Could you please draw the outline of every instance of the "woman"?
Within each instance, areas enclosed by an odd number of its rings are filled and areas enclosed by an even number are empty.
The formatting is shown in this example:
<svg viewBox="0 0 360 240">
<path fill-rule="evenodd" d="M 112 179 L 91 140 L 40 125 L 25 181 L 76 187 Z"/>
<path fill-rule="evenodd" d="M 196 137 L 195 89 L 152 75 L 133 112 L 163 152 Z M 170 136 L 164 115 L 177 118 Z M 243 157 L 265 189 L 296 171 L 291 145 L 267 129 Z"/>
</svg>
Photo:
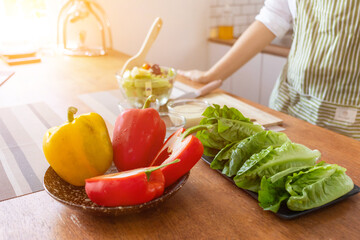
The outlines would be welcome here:
<svg viewBox="0 0 360 240">
<path fill-rule="evenodd" d="M 194 70 L 182 73 L 193 80 L 205 83 L 217 79 L 226 79 L 270 43 L 276 36 L 280 37 L 286 33 L 290 27 L 292 21 L 294 31 L 293 42 L 287 62 L 275 86 L 270 99 L 270 107 L 317 125 L 360 140 L 360 0 L 266 0 L 264 6 L 257 17 L 255 22 L 242 34 L 228 53 L 206 72 Z"/>
</svg>

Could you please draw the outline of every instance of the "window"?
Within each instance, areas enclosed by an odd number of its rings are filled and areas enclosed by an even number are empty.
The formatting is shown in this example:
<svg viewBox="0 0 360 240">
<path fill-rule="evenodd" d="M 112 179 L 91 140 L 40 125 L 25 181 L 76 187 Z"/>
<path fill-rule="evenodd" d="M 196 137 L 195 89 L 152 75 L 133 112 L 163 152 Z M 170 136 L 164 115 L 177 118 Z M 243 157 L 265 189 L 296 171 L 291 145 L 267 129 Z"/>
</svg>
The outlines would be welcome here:
<svg viewBox="0 0 360 240">
<path fill-rule="evenodd" d="M 20 47 L 37 49 L 47 47 L 56 43 L 56 24 L 58 13 L 64 1 L 60 0 L 0 0 L 0 49 L 18 48 Z"/>
</svg>

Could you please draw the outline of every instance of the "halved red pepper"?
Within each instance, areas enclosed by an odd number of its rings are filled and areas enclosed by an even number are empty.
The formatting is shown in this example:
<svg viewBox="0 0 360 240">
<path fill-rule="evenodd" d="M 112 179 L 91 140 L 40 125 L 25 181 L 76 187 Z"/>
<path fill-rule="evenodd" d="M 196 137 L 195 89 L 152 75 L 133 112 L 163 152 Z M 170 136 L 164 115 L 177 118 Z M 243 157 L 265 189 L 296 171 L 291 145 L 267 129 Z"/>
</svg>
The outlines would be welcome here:
<svg viewBox="0 0 360 240">
<path fill-rule="evenodd" d="M 175 159 L 179 159 L 181 160 L 177 163 L 161 168 L 162 173 L 164 174 L 165 180 L 165 187 L 166 187 L 172 184 L 178 179 L 185 174 L 200 160 L 204 150 L 203 146 L 199 139 L 191 134 L 204 129 L 208 129 L 208 126 L 203 125 L 199 125 L 192 128 L 186 130 L 182 128 L 178 130 L 173 134 L 169 137 L 153 161 L 150 166 L 155 166 L 167 164 Z"/>
<path fill-rule="evenodd" d="M 187 129 L 183 128 L 181 128 L 176 131 L 169 137 L 167 139 L 158 153 L 152 162 L 150 166 L 158 166 L 162 164 L 171 154 L 174 147 L 174 146 L 180 137 L 180 135 Z"/>
<path fill-rule="evenodd" d="M 152 108 L 146 108 L 149 106 L 150 102 L 156 100 L 152 97 L 149 97 L 145 103 L 143 109 L 132 109 L 126 110 L 121 114 L 120 114 L 116 120 L 113 135 L 113 139 L 112 143 L 113 147 L 113 156 L 114 163 L 118 170 L 121 171 L 129 170 L 144 167 L 148 167 L 162 146 L 165 138 L 166 130 L 165 122 L 161 118 L 158 112 Z"/>
<path fill-rule="evenodd" d="M 124 206 L 141 204 L 152 200 L 162 195 L 165 187 L 165 179 L 163 174 L 160 169 L 160 168 L 168 166 L 168 164 L 156 167 L 151 167 L 135 169 L 91 178 L 85 180 L 85 190 L 90 200 L 99 205 L 111 207 L 118 206 Z M 175 161 L 169 163 L 169 165 L 175 163 L 179 161 L 177 158 Z"/>
</svg>

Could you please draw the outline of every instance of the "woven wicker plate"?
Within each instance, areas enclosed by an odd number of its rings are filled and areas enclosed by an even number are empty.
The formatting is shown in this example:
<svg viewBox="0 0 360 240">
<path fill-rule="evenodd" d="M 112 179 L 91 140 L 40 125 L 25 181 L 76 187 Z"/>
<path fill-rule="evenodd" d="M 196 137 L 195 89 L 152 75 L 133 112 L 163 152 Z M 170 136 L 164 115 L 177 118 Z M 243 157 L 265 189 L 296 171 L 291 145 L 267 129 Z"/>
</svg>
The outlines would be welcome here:
<svg viewBox="0 0 360 240">
<path fill-rule="evenodd" d="M 46 172 L 44 176 L 44 187 L 47 193 L 56 200 L 60 202 L 73 209 L 82 211 L 91 214 L 101 216 L 118 216 L 128 214 L 138 213 L 144 210 L 152 208 L 157 206 L 172 196 L 183 187 L 187 180 L 190 174 L 189 172 L 183 176 L 176 182 L 172 185 L 166 188 L 163 195 L 151 201 L 142 204 L 129 206 L 110 207 L 106 207 L 100 206 L 92 202 L 88 197 L 85 191 L 85 188 L 72 185 L 68 183 L 61 179 L 53 169 L 49 167 Z M 111 167 L 107 173 L 113 173 L 117 172 L 116 167 Z"/>
</svg>

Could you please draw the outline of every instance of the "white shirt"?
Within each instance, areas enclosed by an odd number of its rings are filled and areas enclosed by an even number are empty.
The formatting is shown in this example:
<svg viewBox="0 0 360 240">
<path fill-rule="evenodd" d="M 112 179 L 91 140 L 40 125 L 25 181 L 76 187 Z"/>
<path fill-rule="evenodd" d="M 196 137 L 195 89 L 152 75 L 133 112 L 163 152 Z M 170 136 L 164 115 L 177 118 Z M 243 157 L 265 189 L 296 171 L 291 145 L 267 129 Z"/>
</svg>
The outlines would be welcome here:
<svg viewBox="0 0 360 240">
<path fill-rule="evenodd" d="M 292 27 L 292 23 L 296 16 L 296 0 L 265 0 L 264 5 L 260 12 L 255 19 L 261 22 L 272 32 L 279 38 L 283 37 L 288 30 Z"/>
</svg>

